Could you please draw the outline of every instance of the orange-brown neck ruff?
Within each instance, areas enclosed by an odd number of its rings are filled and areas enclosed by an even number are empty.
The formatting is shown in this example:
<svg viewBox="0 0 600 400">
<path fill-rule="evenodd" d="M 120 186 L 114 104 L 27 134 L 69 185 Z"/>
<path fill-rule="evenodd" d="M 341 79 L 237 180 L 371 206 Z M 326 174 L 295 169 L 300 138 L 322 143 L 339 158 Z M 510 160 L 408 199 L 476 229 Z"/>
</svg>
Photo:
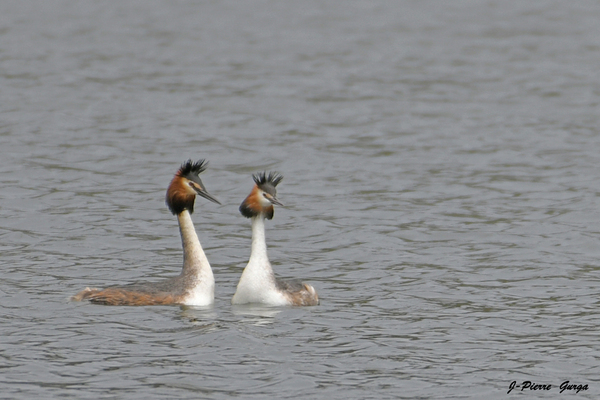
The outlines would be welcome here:
<svg viewBox="0 0 600 400">
<path fill-rule="evenodd" d="M 273 205 L 271 205 L 264 207 L 261 205 L 260 196 L 262 196 L 261 191 L 257 185 L 254 186 L 251 192 L 241 204 L 239 208 L 240 213 L 244 216 L 248 218 L 252 218 L 257 216 L 262 213 L 266 219 L 272 219 L 274 215 L 274 209 Z"/>
<path fill-rule="evenodd" d="M 169 209 L 175 215 L 179 214 L 186 209 L 192 214 L 194 210 L 194 205 L 196 194 L 186 183 L 186 179 L 178 175 L 176 175 L 172 180 L 167 191 L 166 198 L 166 202 Z"/>
</svg>

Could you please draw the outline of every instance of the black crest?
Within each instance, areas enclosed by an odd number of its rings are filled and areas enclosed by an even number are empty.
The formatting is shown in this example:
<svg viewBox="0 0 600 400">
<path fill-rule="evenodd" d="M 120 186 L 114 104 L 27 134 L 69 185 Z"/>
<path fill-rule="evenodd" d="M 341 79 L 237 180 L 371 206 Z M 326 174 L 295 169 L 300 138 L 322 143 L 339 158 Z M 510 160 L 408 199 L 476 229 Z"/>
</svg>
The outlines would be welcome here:
<svg viewBox="0 0 600 400">
<path fill-rule="evenodd" d="M 190 176 L 197 176 L 201 173 L 207 169 L 208 163 L 205 159 L 201 159 L 196 162 L 194 162 L 190 159 L 181 165 L 177 175 L 183 177 L 190 179 Z"/>
<path fill-rule="evenodd" d="M 265 171 L 261 173 L 253 174 L 253 179 L 260 189 L 275 196 L 275 188 L 280 182 L 283 178 L 283 176 L 276 172 L 269 172 L 268 175 Z"/>
</svg>

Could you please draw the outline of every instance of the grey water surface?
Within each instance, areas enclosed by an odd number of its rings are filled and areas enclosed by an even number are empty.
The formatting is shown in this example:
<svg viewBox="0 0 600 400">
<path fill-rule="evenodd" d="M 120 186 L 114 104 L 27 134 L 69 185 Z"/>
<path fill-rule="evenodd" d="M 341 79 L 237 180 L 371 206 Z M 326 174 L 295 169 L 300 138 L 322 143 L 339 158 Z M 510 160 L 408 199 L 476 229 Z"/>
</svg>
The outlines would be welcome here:
<svg viewBox="0 0 600 400">
<path fill-rule="evenodd" d="M 551 385 L 550 390 L 526 390 L 526 398 L 600 398 L 600 347 L 600 3 L 593 1 L 268 1 L 31 1 L 2 1 L 0 9 L 0 399 L 116 399 L 503 399 L 518 396 L 519 386 L 507 395 L 511 382 Z M 180 273 L 182 254 L 177 222 L 164 205 L 164 191 L 181 162 L 189 158 L 211 161 L 203 183 L 224 205 L 197 199 L 193 220 L 216 277 L 215 307 L 109 307 L 70 302 L 68 297 L 85 287 L 157 280 Z M 231 307 L 230 300 L 250 251 L 250 224 L 236 209 L 252 187 L 252 172 L 276 170 L 285 175 L 277 194 L 285 205 L 266 226 L 270 257 L 278 276 L 308 281 L 318 290 L 323 304 L 305 308 Z M 581 386 L 578 394 L 558 388 L 564 381 Z"/>
</svg>

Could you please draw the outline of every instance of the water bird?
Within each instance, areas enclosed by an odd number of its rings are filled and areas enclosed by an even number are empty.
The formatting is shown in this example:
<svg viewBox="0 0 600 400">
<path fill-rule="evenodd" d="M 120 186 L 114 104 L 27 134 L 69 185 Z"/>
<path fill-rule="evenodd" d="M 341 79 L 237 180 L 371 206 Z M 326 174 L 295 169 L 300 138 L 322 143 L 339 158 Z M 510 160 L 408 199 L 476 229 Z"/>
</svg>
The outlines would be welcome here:
<svg viewBox="0 0 600 400">
<path fill-rule="evenodd" d="M 177 216 L 183 249 L 183 268 L 180 275 L 162 281 L 151 283 L 136 283 L 118 286 L 112 286 L 104 289 L 86 288 L 72 297 L 74 301 L 88 300 L 94 304 L 139 306 L 146 305 L 169 305 L 174 304 L 196 306 L 211 305 L 214 301 L 214 289 L 215 283 L 212 269 L 199 241 L 191 216 L 194 210 L 195 199 L 197 195 L 218 204 L 222 204 L 207 191 L 199 176 L 207 167 L 207 162 L 202 159 L 196 162 L 189 160 L 183 163 L 170 183 L 166 195 L 166 203 L 170 211 Z"/>
<path fill-rule="evenodd" d="M 276 187 L 284 177 L 276 172 L 253 174 L 255 184 L 251 192 L 241 204 L 239 210 L 242 215 L 252 220 L 252 239 L 250 259 L 242 274 L 235 293 L 232 299 L 232 304 L 243 304 L 254 303 L 272 306 L 311 306 L 320 304 L 316 290 L 310 285 L 297 280 L 287 281 L 276 278 L 268 258 L 265 237 L 265 219 L 272 219 L 274 215 L 274 205 L 284 206 L 276 197 Z"/>
</svg>

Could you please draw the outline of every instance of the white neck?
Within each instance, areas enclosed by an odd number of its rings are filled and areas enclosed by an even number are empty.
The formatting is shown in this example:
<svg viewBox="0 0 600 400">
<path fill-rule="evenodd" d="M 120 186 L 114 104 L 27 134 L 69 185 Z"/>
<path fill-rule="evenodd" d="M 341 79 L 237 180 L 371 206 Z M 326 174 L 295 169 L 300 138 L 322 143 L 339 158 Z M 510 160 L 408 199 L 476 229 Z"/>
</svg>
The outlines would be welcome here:
<svg viewBox="0 0 600 400">
<path fill-rule="evenodd" d="M 265 218 L 261 215 L 252 218 L 252 235 L 251 254 L 249 262 L 251 265 L 255 260 L 255 262 L 262 261 L 268 263 L 268 259 L 266 242 L 265 231 Z"/>
<path fill-rule="evenodd" d="M 192 303 L 206 303 L 209 299 L 211 304 L 214 298 L 214 276 L 208 260 L 199 241 L 189 210 L 185 210 L 178 215 L 178 219 L 184 255 L 182 275 L 185 280 L 189 290 L 189 294 L 193 299 L 186 303 L 193 305 Z"/>
<path fill-rule="evenodd" d="M 280 294 L 276 290 L 275 279 L 273 271 L 267 255 L 267 248 L 265 238 L 265 219 L 262 214 L 252 218 L 252 243 L 250 259 L 242 274 L 235 294 L 232 300 L 233 304 L 255 303 L 278 304 L 284 304 Z"/>
<path fill-rule="evenodd" d="M 251 253 L 248 265 L 246 269 L 254 270 L 262 275 L 274 275 L 268 258 L 265 234 L 265 217 L 261 214 L 252 218 L 252 238 Z"/>
</svg>

